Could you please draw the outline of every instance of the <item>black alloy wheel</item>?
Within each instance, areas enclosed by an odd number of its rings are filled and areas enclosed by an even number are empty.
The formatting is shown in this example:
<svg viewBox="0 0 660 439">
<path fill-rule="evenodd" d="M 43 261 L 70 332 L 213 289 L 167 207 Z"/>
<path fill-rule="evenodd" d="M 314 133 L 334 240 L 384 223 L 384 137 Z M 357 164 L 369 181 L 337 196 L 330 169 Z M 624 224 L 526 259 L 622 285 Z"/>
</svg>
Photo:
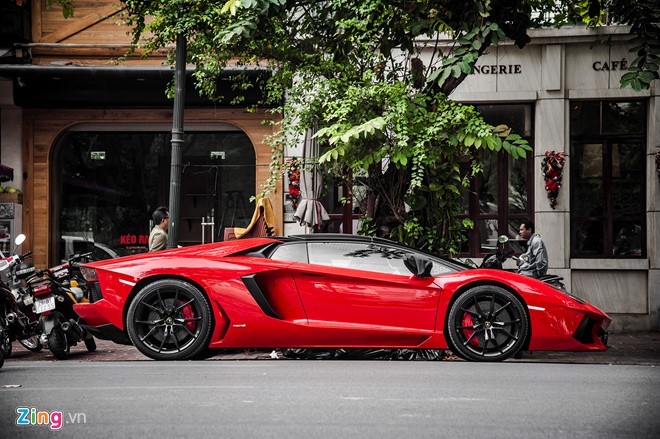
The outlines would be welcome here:
<svg viewBox="0 0 660 439">
<path fill-rule="evenodd" d="M 60 325 L 54 327 L 48 337 L 48 342 L 50 351 L 56 358 L 61 360 L 65 360 L 69 358 L 70 350 L 66 334 Z"/>
<path fill-rule="evenodd" d="M 39 337 L 36 335 L 34 335 L 26 339 L 19 340 L 19 343 L 24 347 L 30 351 L 36 353 L 41 352 L 42 348 L 42 346 L 39 341 Z"/>
<path fill-rule="evenodd" d="M 208 300 L 200 290 L 188 282 L 174 279 L 162 279 L 149 284 L 141 289 L 130 304 L 127 315 L 127 329 L 130 338 L 135 347 L 148 357 L 158 360 L 181 360 L 195 357 L 208 347 L 212 326 L 212 314 Z"/>
<path fill-rule="evenodd" d="M 529 329 L 529 320 L 524 306 L 518 298 L 510 292 L 500 287 L 492 285 L 482 285 L 470 289 L 461 294 L 453 304 L 448 315 L 447 325 L 448 341 L 451 349 L 459 356 L 465 359 L 475 361 L 502 361 L 516 354 L 524 345 Z"/>
</svg>

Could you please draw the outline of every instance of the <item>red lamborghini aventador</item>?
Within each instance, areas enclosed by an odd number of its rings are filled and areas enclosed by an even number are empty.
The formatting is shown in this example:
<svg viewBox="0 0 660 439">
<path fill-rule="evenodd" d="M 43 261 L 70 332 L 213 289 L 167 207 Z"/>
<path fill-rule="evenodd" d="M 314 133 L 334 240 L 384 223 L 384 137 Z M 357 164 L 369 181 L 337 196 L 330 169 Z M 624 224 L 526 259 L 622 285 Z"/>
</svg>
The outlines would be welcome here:
<svg viewBox="0 0 660 439">
<path fill-rule="evenodd" d="M 476 361 L 502 361 L 522 350 L 561 350 L 576 351 L 605 350 L 606 330 L 611 320 L 606 314 L 579 298 L 539 280 L 500 270 L 470 268 L 455 261 L 427 254 L 383 239 L 342 235 L 314 234 L 277 239 L 261 238 L 229 241 L 161 251 L 85 264 L 82 268 L 90 293 L 90 303 L 76 305 L 75 310 L 95 336 L 134 345 L 148 357 L 161 360 L 181 360 L 196 356 L 208 348 L 342 348 L 449 349 L 465 359 Z"/>
</svg>

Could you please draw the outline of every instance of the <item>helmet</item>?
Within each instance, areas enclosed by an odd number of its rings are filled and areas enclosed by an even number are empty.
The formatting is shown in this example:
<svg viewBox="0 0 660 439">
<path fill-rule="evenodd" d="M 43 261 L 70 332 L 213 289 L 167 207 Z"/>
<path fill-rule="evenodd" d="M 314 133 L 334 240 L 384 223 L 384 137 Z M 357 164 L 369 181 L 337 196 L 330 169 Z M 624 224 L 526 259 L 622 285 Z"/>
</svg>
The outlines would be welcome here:
<svg viewBox="0 0 660 439">
<path fill-rule="evenodd" d="M 26 279 L 32 276 L 36 273 L 36 268 L 35 270 L 34 264 L 27 262 L 22 262 L 17 268 L 15 274 L 17 279 L 21 280 Z"/>
</svg>

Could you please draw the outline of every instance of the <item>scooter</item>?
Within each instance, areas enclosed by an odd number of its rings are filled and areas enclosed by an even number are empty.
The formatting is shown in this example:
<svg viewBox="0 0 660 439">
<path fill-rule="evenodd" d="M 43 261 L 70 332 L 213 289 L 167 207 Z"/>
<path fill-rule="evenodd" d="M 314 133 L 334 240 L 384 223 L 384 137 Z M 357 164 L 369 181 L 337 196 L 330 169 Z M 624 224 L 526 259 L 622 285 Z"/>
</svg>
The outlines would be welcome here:
<svg viewBox="0 0 660 439">
<path fill-rule="evenodd" d="M 34 312 L 39 315 L 39 326 L 41 331 L 40 342 L 43 346 L 47 346 L 56 358 L 64 360 L 69 357 L 71 347 L 83 341 L 89 352 L 94 352 L 97 346 L 94 337 L 84 327 L 80 325 L 79 318 L 73 309 L 73 304 L 82 303 L 88 301 L 85 292 L 71 276 L 71 267 L 75 260 L 89 257 L 89 253 L 82 255 L 74 255 L 67 263 L 45 270 L 37 271 L 35 276 L 29 279 L 28 282 L 34 295 Z"/>
</svg>

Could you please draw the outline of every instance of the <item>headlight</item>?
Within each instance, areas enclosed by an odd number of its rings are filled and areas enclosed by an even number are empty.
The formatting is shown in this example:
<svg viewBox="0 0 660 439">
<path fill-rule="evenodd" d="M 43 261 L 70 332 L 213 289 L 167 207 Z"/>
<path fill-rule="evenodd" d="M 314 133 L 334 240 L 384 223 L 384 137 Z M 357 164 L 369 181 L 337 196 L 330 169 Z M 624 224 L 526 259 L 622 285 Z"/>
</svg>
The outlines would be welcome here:
<svg viewBox="0 0 660 439">
<path fill-rule="evenodd" d="M 81 273 L 86 281 L 89 282 L 97 282 L 98 280 L 97 271 L 93 268 L 87 267 L 85 266 L 81 266 L 80 269 Z"/>
</svg>

